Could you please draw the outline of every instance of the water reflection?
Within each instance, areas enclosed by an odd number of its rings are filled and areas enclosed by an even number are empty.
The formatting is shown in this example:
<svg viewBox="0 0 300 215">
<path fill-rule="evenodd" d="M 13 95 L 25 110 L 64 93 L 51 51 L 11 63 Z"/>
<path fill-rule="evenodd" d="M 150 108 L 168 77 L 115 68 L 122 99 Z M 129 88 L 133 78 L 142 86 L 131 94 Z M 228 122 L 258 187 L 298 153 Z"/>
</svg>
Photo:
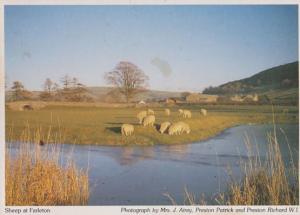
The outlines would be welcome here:
<svg viewBox="0 0 300 215">
<path fill-rule="evenodd" d="M 166 150 L 174 156 L 174 158 L 178 159 L 182 159 L 186 157 L 189 151 L 189 149 L 190 145 L 188 144 L 182 144 L 180 145 L 174 145 L 168 146 Z"/>
<path fill-rule="evenodd" d="M 132 165 L 140 161 L 147 159 L 152 159 L 154 155 L 154 148 L 152 147 L 125 147 L 120 149 L 118 154 L 113 154 L 113 158 L 121 165 Z"/>
<path fill-rule="evenodd" d="M 168 191 L 178 202 L 183 202 L 183 190 L 185 186 L 192 190 L 197 195 L 203 192 L 208 196 L 211 196 L 219 190 L 225 190 L 228 179 L 228 174 L 227 167 L 230 166 L 233 177 L 241 177 L 240 162 L 248 159 L 247 152 L 244 142 L 246 132 L 249 137 L 259 149 L 262 162 L 264 153 L 268 149 L 267 144 L 266 133 L 272 130 L 272 126 L 268 125 L 254 125 L 252 126 L 240 126 L 229 129 L 216 137 L 210 139 L 199 143 L 179 145 L 160 145 L 145 147 L 138 146 L 134 147 L 114 147 L 90 145 L 91 146 L 61 144 L 61 155 L 63 160 L 67 160 L 70 156 L 80 168 L 90 168 L 89 175 L 91 192 L 89 205 L 154 205 L 170 204 L 170 201 L 161 194 Z M 284 129 L 294 156 L 295 163 L 298 164 L 299 158 L 297 151 L 299 146 L 299 136 L 298 125 L 285 125 L 277 127 Z M 277 135 L 280 145 L 284 160 L 288 163 L 289 159 L 289 152 L 284 135 Z M 16 154 L 18 151 L 16 146 L 12 144 L 12 152 Z M 42 146 L 42 150 L 46 150 L 48 146 Z M 8 143 L 6 147 L 10 147 Z"/>
</svg>

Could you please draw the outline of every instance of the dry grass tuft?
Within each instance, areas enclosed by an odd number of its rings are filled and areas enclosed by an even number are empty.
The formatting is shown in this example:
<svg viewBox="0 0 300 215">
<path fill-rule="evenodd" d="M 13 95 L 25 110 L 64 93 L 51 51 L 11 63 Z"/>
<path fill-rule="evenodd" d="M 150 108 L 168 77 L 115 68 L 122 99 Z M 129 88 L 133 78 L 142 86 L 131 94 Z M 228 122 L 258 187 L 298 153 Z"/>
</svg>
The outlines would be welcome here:
<svg viewBox="0 0 300 215">
<path fill-rule="evenodd" d="M 288 167 L 285 166 L 276 136 L 276 132 L 268 135 L 268 142 L 269 140 L 268 150 L 266 154 L 266 159 L 263 163 L 259 160 L 258 156 L 254 156 L 254 158 L 249 158 L 248 162 L 244 164 L 243 169 L 245 176 L 241 182 L 232 181 L 229 186 L 227 197 L 223 203 L 233 205 L 295 205 L 299 203 L 299 196 L 298 173 L 297 169 L 292 159 L 292 154 L 290 154 L 291 160 Z M 249 141 L 246 141 L 249 151 L 250 149 Z"/>
<path fill-rule="evenodd" d="M 8 148 L 6 151 L 5 175 L 6 205 L 13 206 L 44 205 L 42 206 L 59 205 L 86 205 L 89 197 L 89 189 L 88 172 L 86 171 L 78 170 L 74 163 L 70 161 L 64 166 L 59 163 L 59 154 L 55 144 L 42 146 L 35 144 L 27 144 L 32 142 L 27 141 L 21 143 L 20 149 L 16 155 L 12 156 Z M 25 140 L 29 140 L 29 137 L 24 138 L 25 134 L 22 139 Z M 45 147 L 53 147 L 43 150 L 41 150 Z M 37 137 L 38 130 L 35 135 Z M 28 131 L 24 131 L 26 134 Z"/>
<path fill-rule="evenodd" d="M 211 197 L 210 200 L 216 204 L 223 205 L 299 205 L 299 185 L 298 168 L 295 164 L 292 158 L 292 153 L 287 140 L 287 142 L 290 152 L 290 161 L 288 165 L 284 163 L 277 139 L 276 129 L 274 127 L 274 132 L 268 134 L 268 149 L 265 155 L 267 160 L 261 162 L 258 148 L 255 154 L 254 152 L 254 146 L 247 137 L 245 142 L 248 152 L 248 160 L 241 165 L 241 169 L 244 174 L 243 180 L 237 180 L 233 178 L 229 184 L 226 192 L 222 192 L 216 195 L 216 198 Z M 185 197 L 184 204 L 191 205 L 206 205 L 207 203 L 202 193 L 200 200 L 196 199 L 194 194 L 185 188 L 185 192 L 184 197 Z M 170 194 L 163 194 L 170 200 L 172 204 L 177 204 Z"/>
</svg>

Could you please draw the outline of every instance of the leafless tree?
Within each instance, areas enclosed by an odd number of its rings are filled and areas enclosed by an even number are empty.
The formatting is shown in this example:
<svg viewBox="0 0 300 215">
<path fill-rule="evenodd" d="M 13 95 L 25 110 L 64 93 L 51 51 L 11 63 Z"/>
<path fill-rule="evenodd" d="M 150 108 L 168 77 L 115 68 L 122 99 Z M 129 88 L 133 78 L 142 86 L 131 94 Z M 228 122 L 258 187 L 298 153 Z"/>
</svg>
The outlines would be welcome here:
<svg viewBox="0 0 300 215">
<path fill-rule="evenodd" d="M 108 83 L 113 85 L 118 88 L 119 91 L 125 96 L 127 103 L 137 94 L 142 91 L 143 91 L 147 88 L 149 79 L 147 75 L 140 69 L 137 66 L 130 62 L 125 61 L 121 61 L 113 70 L 113 71 L 108 72 L 105 74 L 105 78 Z"/>
<path fill-rule="evenodd" d="M 78 79 L 75 77 L 73 77 L 72 80 L 72 87 L 75 88 L 78 86 L 76 85 L 81 83 L 78 83 Z"/>
<path fill-rule="evenodd" d="M 52 89 L 54 89 L 52 90 L 57 92 L 59 89 L 59 85 L 55 82 L 54 81 L 53 85 Z"/>
<path fill-rule="evenodd" d="M 52 82 L 50 78 L 47 78 L 44 83 L 44 90 L 48 93 L 50 94 L 53 88 L 54 83 Z"/>
<path fill-rule="evenodd" d="M 26 90 L 23 84 L 19 81 L 15 81 L 14 80 L 13 85 L 11 88 L 14 94 L 14 99 L 17 100 L 27 99 L 31 99 L 32 95 L 32 93 L 30 91 Z"/>
<path fill-rule="evenodd" d="M 61 81 L 64 87 L 64 89 L 68 89 L 70 86 L 72 82 L 72 80 L 70 76 L 69 75 L 65 75 L 65 76 L 61 78 Z"/>
<path fill-rule="evenodd" d="M 22 91 L 24 91 L 24 85 L 19 81 L 14 81 L 13 84 L 14 85 L 10 88 L 13 90 L 15 99 L 16 100 L 22 99 L 21 98 Z"/>
</svg>

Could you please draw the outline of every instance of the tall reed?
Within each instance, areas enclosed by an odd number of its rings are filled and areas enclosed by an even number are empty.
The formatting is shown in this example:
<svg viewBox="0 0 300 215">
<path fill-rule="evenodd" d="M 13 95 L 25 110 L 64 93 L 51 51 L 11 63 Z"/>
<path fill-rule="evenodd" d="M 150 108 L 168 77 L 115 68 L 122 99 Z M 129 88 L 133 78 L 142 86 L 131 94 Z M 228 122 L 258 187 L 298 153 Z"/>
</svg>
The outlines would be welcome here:
<svg viewBox="0 0 300 215">
<path fill-rule="evenodd" d="M 70 160 L 64 165 L 59 162 L 60 158 L 59 147 L 55 144 L 48 144 L 47 140 L 51 139 L 51 126 L 49 129 L 44 135 L 39 127 L 33 133 L 28 125 L 26 129 L 22 132 L 21 141 L 20 143 L 12 143 L 8 140 L 7 144 L 19 144 L 18 153 L 12 154 L 9 145 L 6 149 L 5 178 L 5 184 L 6 194 L 5 192 L 6 205 L 20 206 L 31 205 L 83 205 L 87 204 L 89 196 L 89 191 L 88 170 L 83 171 L 78 169 L 72 160 Z M 38 144 L 40 140 L 46 141 L 44 147 Z"/>
<path fill-rule="evenodd" d="M 193 192 L 189 192 L 185 187 L 184 200 L 184 204 L 189 205 L 206 205 L 208 201 L 214 204 L 225 205 L 299 205 L 299 185 L 298 168 L 297 163 L 294 162 L 290 146 L 286 137 L 286 143 L 289 150 L 290 160 L 288 164 L 285 164 L 280 149 L 277 137 L 276 129 L 274 123 L 274 131 L 267 134 L 268 142 L 268 149 L 265 154 L 266 159 L 263 162 L 260 157 L 260 153 L 257 147 L 246 136 L 245 143 L 247 150 L 248 158 L 246 161 L 241 163 L 241 170 L 244 176 L 241 180 L 232 177 L 225 192 L 221 192 L 207 200 L 202 193 L 200 200 L 197 200 Z M 170 194 L 163 194 L 170 200 L 172 204 L 177 204 L 174 198 L 172 198 Z M 285 135 L 283 131 L 281 135 Z"/>
<path fill-rule="evenodd" d="M 265 156 L 266 157 L 265 161 L 261 161 L 258 152 L 253 157 L 253 146 L 247 137 L 246 141 L 246 145 L 248 149 L 249 158 L 248 161 L 241 166 L 243 172 L 245 176 L 241 181 L 234 180 L 229 183 L 228 192 L 223 195 L 225 198 L 219 198 L 220 202 L 232 205 L 295 205 L 299 203 L 299 186 L 298 169 L 293 160 L 292 153 L 290 150 L 290 162 L 286 165 L 285 165 L 279 145 L 275 128 L 273 133 L 268 133 L 268 149 Z M 290 148 L 289 143 L 287 142 L 289 150 Z"/>
</svg>

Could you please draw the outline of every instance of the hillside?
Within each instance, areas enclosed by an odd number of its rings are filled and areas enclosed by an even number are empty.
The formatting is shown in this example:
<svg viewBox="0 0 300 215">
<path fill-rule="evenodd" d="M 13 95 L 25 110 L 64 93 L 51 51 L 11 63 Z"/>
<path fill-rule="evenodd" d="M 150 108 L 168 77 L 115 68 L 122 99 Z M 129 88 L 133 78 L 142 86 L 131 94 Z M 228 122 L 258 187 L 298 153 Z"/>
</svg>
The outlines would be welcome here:
<svg viewBox="0 0 300 215">
<path fill-rule="evenodd" d="M 217 94 L 221 95 L 228 94 L 232 94 L 255 93 L 264 93 L 271 90 L 285 90 L 294 88 L 298 88 L 298 76 L 299 62 L 293 62 L 268 69 L 260 72 L 250 77 L 243 79 L 226 83 L 221 85 L 217 87 L 211 87 L 207 88 L 202 92 L 209 94 Z"/>
<path fill-rule="evenodd" d="M 139 94 L 133 99 L 134 101 L 147 100 L 156 100 L 165 99 L 171 97 L 180 97 L 181 93 L 181 92 L 160 91 L 157 90 L 149 90 Z M 110 87 L 88 87 L 88 91 L 89 91 L 88 95 L 92 97 L 95 101 L 103 101 L 106 99 L 110 99 L 108 98 L 111 94 L 113 96 L 111 97 L 116 97 L 116 92 L 112 91 L 114 89 Z"/>
<path fill-rule="evenodd" d="M 243 79 L 226 83 L 221 85 L 217 87 L 210 87 L 205 89 L 202 93 L 229 96 L 239 94 L 243 95 L 257 93 L 261 100 L 268 102 L 272 101 L 275 104 L 298 104 L 299 90 L 298 81 L 299 61 L 290 63 L 271 68 L 260 72 L 250 77 Z"/>
</svg>

